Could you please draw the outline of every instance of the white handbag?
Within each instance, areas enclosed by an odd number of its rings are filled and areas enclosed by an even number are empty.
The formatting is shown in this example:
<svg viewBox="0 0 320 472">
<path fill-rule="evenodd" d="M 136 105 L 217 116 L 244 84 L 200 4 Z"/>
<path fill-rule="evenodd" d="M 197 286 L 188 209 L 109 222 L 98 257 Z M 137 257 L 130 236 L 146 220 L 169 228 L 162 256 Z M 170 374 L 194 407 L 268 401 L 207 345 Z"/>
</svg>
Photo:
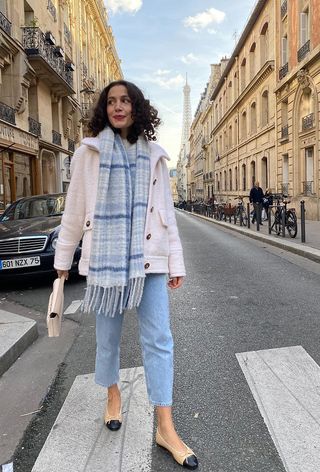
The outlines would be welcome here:
<svg viewBox="0 0 320 472">
<path fill-rule="evenodd" d="M 53 289 L 49 299 L 47 317 L 48 337 L 57 337 L 60 335 L 62 318 L 63 313 L 64 299 L 64 287 L 65 277 L 63 276 L 54 280 Z"/>
</svg>

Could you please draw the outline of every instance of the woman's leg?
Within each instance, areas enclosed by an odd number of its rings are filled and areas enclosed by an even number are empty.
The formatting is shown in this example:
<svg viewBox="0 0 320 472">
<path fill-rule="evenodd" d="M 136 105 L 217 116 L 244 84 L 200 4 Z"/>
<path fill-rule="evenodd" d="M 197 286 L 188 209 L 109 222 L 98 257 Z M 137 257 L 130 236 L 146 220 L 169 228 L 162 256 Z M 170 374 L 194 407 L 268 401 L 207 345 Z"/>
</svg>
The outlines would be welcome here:
<svg viewBox="0 0 320 472">
<path fill-rule="evenodd" d="M 156 407 L 159 431 L 166 441 L 176 449 L 182 451 L 186 448 L 175 431 L 172 415 L 173 365 L 173 341 L 170 326 L 169 303 L 168 297 L 167 278 L 165 274 L 151 274 L 146 277 L 143 295 L 141 302 L 138 308 L 138 312 L 140 336 L 148 394 L 150 402 Z"/>
<path fill-rule="evenodd" d="M 118 414 L 121 406 L 121 401 L 120 392 L 118 386 L 119 378 L 120 356 L 120 341 L 123 318 L 122 314 L 117 313 L 114 318 L 100 314 L 96 314 L 96 341 L 97 345 L 96 350 L 96 364 L 95 379 L 96 383 L 107 388 L 108 390 L 108 403 L 107 408 L 110 415 L 114 416 Z"/>
</svg>

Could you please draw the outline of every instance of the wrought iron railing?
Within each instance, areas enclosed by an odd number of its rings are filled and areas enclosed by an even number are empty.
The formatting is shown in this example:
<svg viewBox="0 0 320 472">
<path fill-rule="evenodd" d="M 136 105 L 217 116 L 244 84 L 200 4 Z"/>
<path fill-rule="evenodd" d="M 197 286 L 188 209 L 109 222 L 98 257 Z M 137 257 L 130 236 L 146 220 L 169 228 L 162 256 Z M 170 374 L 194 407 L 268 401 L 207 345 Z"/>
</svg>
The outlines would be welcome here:
<svg viewBox="0 0 320 472">
<path fill-rule="evenodd" d="M 281 186 L 281 191 L 282 195 L 288 196 L 289 192 L 289 184 L 287 183 L 282 183 Z"/>
<path fill-rule="evenodd" d="M 308 40 L 298 51 L 297 53 L 298 61 L 301 62 L 308 53 L 310 50 L 310 40 Z"/>
<path fill-rule="evenodd" d="M 47 4 L 47 8 L 53 17 L 56 22 L 57 19 L 57 13 L 56 8 L 52 1 L 53 0 L 48 0 Z"/>
<path fill-rule="evenodd" d="M 303 194 L 307 196 L 308 195 L 312 195 L 313 193 L 313 181 L 304 181 L 302 182 L 303 186 Z"/>
<path fill-rule="evenodd" d="M 15 109 L 1 102 L 0 103 L 0 119 L 15 125 L 16 124 L 15 119 Z"/>
<path fill-rule="evenodd" d="M 57 50 L 56 46 L 47 42 L 46 42 L 44 33 L 37 27 L 23 27 L 23 43 L 26 53 L 30 57 L 34 57 L 41 56 L 59 76 L 72 87 L 73 85 L 73 78 L 71 70 L 66 70 L 66 63 L 63 57 L 59 56 L 55 51 Z"/>
<path fill-rule="evenodd" d="M 281 129 L 281 139 L 287 139 L 289 135 L 289 128 L 288 124 L 284 126 Z"/>
<path fill-rule="evenodd" d="M 11 35 L 11 28 L 12 24 L 11 23 L 5 16 L 1 11 L 0 14 L 0 25 L 1 29 L 2 29 L 9 35 Z"/>
<path fill-rule="evenodd" d="M 72 36 L 71 32 L 65 23 L 64 24 L 64 35 L 65 39 L 70 46 L 72 42 Z"/>
<path fill-rule="evenodd" d="M 29 132 L 37 136 L 41 136 L 41 123 L 34 119 L 30 117 L 28 117 L 29 127 Z"/>
<path fill-rule="evenodd" d="M 279 70 L 279 80 L 280 80 L 287 75 L 289 70 L 289 66 L 287 62 L 286 64 L 282 66 Z"/>
<path fill-rule="evenodd" d="M 61 134 L 58 132 L 54 130 L 52 130 L 52 140 L 53 144 L 60 145 L 61 147 Z"/>
<path fill-rule="evenodd" d="M 313 128 L 315 123 L 314 122 L 314 113 L 311 113 L 302 118 L 302 130 L 304 131 Z"/>
<path fill-rule="evenodd" d="M 288 7 L 287 0 L 284 0 L 281 4 L 281 18 L 285 18 L 284 17 L 287 13 Z"/>
<path fill-rule="evenodd" d="M 76 151 L 75 150 L 75 141 L 69 138 L 68 141 L 68 150 L 72 152 Z"/>
</svg>

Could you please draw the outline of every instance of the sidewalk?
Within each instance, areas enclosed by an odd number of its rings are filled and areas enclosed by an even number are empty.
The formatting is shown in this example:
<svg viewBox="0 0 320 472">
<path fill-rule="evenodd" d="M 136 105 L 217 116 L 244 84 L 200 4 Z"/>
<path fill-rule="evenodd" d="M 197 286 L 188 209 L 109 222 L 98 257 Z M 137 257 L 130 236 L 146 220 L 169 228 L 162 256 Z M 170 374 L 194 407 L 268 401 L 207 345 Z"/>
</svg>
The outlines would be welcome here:
<svg viewBox="0 0 320 472">
<path fill-rule="evenodd" d="M 233 218 L 231 218 L 231 223 L 217 220 L 212 218 L 178 209 L 180 211 L 195 217 L 204 219 L 218 225 L 230 230 L 235 231 L 248 237 L 254 238 L 283 249 L 294 253 L 320 263 L 320 221 L 306 220 L 305 228 L 306 240 L 305 244 L 301 242 L 301 223 L 298 219 L 298 233 L 296 238 L 290 238 L 286 230 L 286 237 L 278 236 L 274 233 L 269 236 L 268 227 L 268 221 L 264 221 L 262 226 L 260 226 L 258 232 L 256 224 L 250 224 L 250 229 L 243 226 L 241 227 L 239 223 L 235 224 L 233 222 Z"/>
</svg>

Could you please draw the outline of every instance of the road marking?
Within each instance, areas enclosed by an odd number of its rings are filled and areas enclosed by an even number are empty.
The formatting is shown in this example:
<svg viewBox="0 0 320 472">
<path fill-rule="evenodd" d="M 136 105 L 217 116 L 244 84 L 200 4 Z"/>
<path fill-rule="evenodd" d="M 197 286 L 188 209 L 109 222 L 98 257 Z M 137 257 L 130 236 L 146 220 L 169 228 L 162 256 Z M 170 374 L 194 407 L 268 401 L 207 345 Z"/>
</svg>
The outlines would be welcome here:
<svg viewBox="0 0 320 472">
<path fill-rule="evenodd" d="M 74 300 L 67 308 L 64 312 L 65 315 L 70 314 L 74 314 L 80 308 L 82 301 L 83 300 Z"/>
<path fill-rule="evenodd" d="M 301 346 L 248 352 L 235 354 L 266 424 L 287 472 L 315 472 L 320 470 L 320 367 Z"/>
<path fill-rule="evenodd" d="M 13 463 L 10 463 L 2 465 L 2 472 L 13 472 Z"/>
<path fill-rule="evenodd" d="M 97 386 L 94 382 L 94 374 L 83 375 L 76 378 L 65 401 L 53 427 L 34 465 L 32 472 L 117 472 L 151 471 L 151 454 L 153 438 L 153 408 L 149 405 L 143 371 L 142 367 L 120 370 L 122 401 L 123 424 L 118 432 L 110 432 L 103 423 L 103 416 L 106 396 L 104 388 Z"/>
</svg>

